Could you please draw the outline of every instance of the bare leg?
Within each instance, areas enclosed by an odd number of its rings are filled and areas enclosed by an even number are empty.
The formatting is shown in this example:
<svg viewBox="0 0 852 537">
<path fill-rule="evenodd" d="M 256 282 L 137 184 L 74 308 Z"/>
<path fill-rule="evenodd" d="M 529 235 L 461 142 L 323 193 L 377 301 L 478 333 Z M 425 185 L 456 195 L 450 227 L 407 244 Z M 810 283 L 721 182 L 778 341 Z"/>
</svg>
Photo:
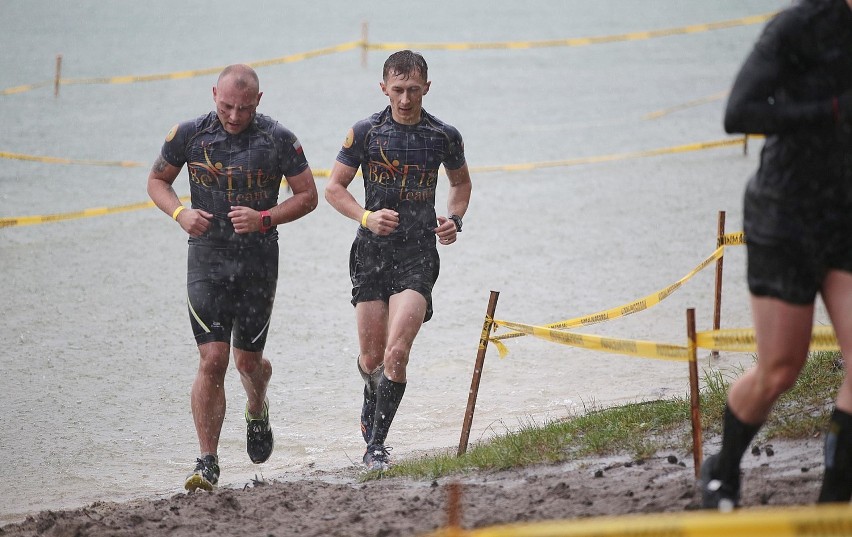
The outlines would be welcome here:
<svg viewBox="0 0 852 537">
<path fill-rule="evenodd" d="M 262 417 L 264 410 L 264 404 L 268 384 L 272 374 L 272 366 L 269 360 L 265 359 L 262 352 L 252 352 L 234 348 L 235 363 L 248 399 L 247 408 L 250 415 L 254 417 Z"/>
<path fill-rule="evenodd" d="M 724 416 L 722 446 L 719 453 L 708 458 L 701 469 L 702 493 L 702 505 L 706 508 L 730 509 L 739 504 L 740 478 L 740 464 L 744 453 L 766 419 L 779 396 L 794 384 L 807 358 L 813 319 L 813 305 L 793 305 L 774 298 L 752 296 L 752 309 L 755 325 L 758 358 L 755 366 L 733 384 L 729 392 Z"/>
<path fill-rule="evenodd" d="M 793 386 L 807 358 L 813 319 L 814 305 L 793 305 L 774 298 L 762 297 L 752 297 L 752 306 L 757 342 L 757 364 L 733 384 L 729 392 L 728 403 L 732 412 L 745 423 L 755 425 L 762 424 L 766 419 L 772 407 L 780 395 Z"/>
<path fill-rule="evenodd" d="M 836 406 L 844 412 L 852 414 L 852 384 L 848 375 L 847 361 L 852 359 L 852 274 L 839 271 L 832 271 L 827 276 L 823 284 L 822 296 L 832 322 L 844 360 L 847 373 L 838 392 Z"/>
<path fill-rule="evenodd" d="M 388 336 L 384 356 L 385 374 L 388 379 L 401 383 L 406 382 L 406 370 L 409 359 L 410 351 L 423 322 L 427 308 L 426 299 L 418 292 L 411 290 L 406 290 L 391 297 L 389 304 Z"/>
<path fill-rule="evenodd" d="M 384 362 L 385 346 L 387 341 L 388 319 L 388 306 L 384 301 L 378 300 L 377 301 L 363 302 L 355 306 L 358 331 L 360 355 L 359 362 L 362 370 L 367 373 L 372 373 Z"/>
<path fill-rule="evenodd" d="M 225 413 L 226 405 L 224 385 L 224 380 L 229 360 L 230 347 L 227 343 L 219 342 L 211 342 L 199 346 L 200 359 L 198 371 L 191 392 L 191 404 L 193 416 L 201 453 L 216 454 Z"/>
<path fill-rule="evenodd" d="M 847 504 L 852 498 L 852 384 L 849 379 L 847 361 L 843 360 L 846 374 L 838 392 L 835 408 L 831 416 L 825 440 L 825 469 L 819 502 L 842 502 Z M 828 274 L 823 283 L 822 295 L 832 321 L 843 357 L 852 357 L 852 273 L 833 271 Z"/>
</svg>

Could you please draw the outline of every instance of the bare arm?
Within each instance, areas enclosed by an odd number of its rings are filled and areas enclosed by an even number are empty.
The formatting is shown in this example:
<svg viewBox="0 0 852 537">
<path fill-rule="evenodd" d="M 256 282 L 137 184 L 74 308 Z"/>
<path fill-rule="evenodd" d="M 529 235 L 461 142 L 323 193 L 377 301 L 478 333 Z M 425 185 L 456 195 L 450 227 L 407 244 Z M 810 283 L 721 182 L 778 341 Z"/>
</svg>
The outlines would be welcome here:
<svg viewBox="0 0 852 537">
<path fill-rule="evenodd" d="M 315 179 L 311 169 L 308 167 L 297 175 L 286 178 L 293 193 L 293 195 L 270 210 L 273 225 L 277 225 L 294 221 L 306 215 L 316 209 L 318 202 L 318 194 Z"/>
<path fill-rule="evenodd" d="M 287 223 L 299 219 L 315 209 L 318 202 L 318 196 L 315 181 L 311 169 L 308 167 L 299 174 L 285 178 L 294 194 L 272 208 L 268 210 L 273 226 Z M 261 226 L 261 219 L 260 212 L 246 206 L 232 206 L 228 216 L 231 220 L 237 233 L 247 233 L 260 231 Z"/>
<path fill-rule="evenodd" d="M 147 186 L 148 193 L 155 205 L 167 215 L 172 216 L 177 208 L 181 207 L 182 203 L 173 188 L 173 184 L 181 170 L 181 168 L 169 164 L 162 156 L 158 156 L 152 167 L 148 177 Z M 209 220 L 214 216 L 204 211 L 187 208 L 177 215 L 176 220 L 186 232 L 195 237 L 202 235 L 209 227 Z"/>
<path fill-rule="evenodd" d="M 455 215 L 463 217 L 467 210 L 472 190 L 472 185 L 467 163 L 460 168 L 453 170 L 446 170 L 450 185 L 449 189 L 447 206 L 448 216 Z M 438 236 L 441 243 L 448 244 L 455 242 L 457 233 L 456 227 L 454 222 L 443 216 L 438 216 L 438 227 L 435 228 L 435 232 Z"/>
<path fill-rule="evenodd" d="M 346 217 L 354 220 L 360 224 L 366 209 L 362 207 L 348 189 L 357 172 L 357 168 L 348 166 L 336 161 L 331 171 L 330 178 L 325 190 L 325 197 L 329 204 Z M 389 235 L 399 224 L 398 212 L 388 209 L 380 209 L 369 214 L 366 221 L 368 229 L 379 235 Z"/>
</svg>

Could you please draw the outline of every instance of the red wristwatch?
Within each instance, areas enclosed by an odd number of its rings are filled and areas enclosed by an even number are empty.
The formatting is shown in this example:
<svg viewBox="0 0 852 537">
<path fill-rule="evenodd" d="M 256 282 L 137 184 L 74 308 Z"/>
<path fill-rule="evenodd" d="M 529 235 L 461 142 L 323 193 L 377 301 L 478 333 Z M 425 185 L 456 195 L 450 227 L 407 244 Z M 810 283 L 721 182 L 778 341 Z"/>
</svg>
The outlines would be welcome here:
<svg viewBox="0 0 852 537">
<path fill-rule="evenodd" d="M 265 233 L 269 231 L 273 227 L 272 224 L 271 215 L 268 210 L 260 211 L 260 232 Z"/>
</svg>

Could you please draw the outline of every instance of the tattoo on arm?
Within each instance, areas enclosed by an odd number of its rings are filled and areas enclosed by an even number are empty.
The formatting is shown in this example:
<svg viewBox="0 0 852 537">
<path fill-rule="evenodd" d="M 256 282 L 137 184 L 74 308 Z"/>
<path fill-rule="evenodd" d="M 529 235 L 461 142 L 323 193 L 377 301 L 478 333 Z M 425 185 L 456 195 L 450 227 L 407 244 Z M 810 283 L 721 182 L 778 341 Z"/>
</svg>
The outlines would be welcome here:
<svg viewBox="0 0 852 537">
<path fill-rule="evenodd" d="M 152 170 L 156 173 L 161 173 L 165 170 L 167 163 L 161 155 L 157 157 L 157 158 L 153 165 Z"/>
</svg>

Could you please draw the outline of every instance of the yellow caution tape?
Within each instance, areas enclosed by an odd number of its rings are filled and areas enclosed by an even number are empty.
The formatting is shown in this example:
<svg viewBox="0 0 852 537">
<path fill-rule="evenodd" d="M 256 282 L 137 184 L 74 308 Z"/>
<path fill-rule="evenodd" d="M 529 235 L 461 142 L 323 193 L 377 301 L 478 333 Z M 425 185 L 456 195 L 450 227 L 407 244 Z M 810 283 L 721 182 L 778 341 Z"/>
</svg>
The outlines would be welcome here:
<svg viewBox="0 0 852 537">
<path fill-rule="evenodd" d="M 678 146 L 647 151 L 560 161 L 544 162 L 496 166 L 473 167 L 469 170 L 473 173 L 482 173 L 498 171 L 518 171 L 549 167 L 566 166 L 596 162 L 601 162 L 660 155 L 668 153 L 676 153 L 741 144 L 744 139 L 738 138 L 689 144 Z M 0 152 L 0 158 L 23 160 L 55 164 L 70 164 L 129 167 L 143 167 L 144 163 L 129 161 L 104 161 L 30 155 L 8 152 Z M 0 218 L 0 227 L 10 227 L 20 225 L 28 225 L 82 217 L 73 215 L 82 215 L 93 209 L 59 215 Z M 317 177 L 330 177 L 330 169 L 312 169 L 313 175 Z M 140 203 L 125 207 L 133 207 L 144 208 Z"/>
<path fill-rule="evenodd" d="M 674 361 L 690 361 L 689 347 L 664 343 L 604 337 L 585 334 L 579 334 L 553 328 L 529 325 L 521 323 L 497 320 L 493 321 L 512 330 L 558 344 L 615 354 Z M 710 350 L 740 352 L 757 352 L 754 329 L 740 328 L 705 331 L 696 333 L 696 347 Z M 829 326 L 814 326 L 808 351 L 840 351 L 833 328 Z M 488 340 L 495 345 L 502 359 L 509 353 L 507 347 L 495 337 Z"/>
<path fill-rule="evenodd" d="M 445 528 L 427 535 L 431 537 L 658 537 L 846 537 L 852 534 L 852 508 L 848 504 L 823 504 L 811 506 L 792 506 L 739 510 L 729 513 L 722 513 L 710 511 L 614 516 L 505 525 L 471 530 L 456 528 Z"/>
<path fill-rule="evenodd" d="M 59 81 L 60 85 L 103 84 L 123 84 L 167 80 L 184 79 L 220 73 L 226 66 L 217 66 L 208 68 L 159 74 L 67 79 L 62 77 Z M 251 67 L 256 68 L 279 64 L 296 62 L 334 53 L 342 52 L 361 47 L 365 44 L 359 40 L 314 50 L 271 59 L 256 61 L 246 63 Z M 19 93 L 54 84 L 54 81 L 12 87 L 0 91 L 0 95 L 6 95 Z"/>
<path fill-rule="evenodd" d="M 94 166 L 129 167 L 143 167 L 144 163 L 129 161 L 107 161 L 83 159 L 74 159 L 58 157 L 40 156 L 16 153 L 8 152 L 0 152 L 0 158 L 38 162 L 56 164 L 72 164 Z"/>
<path fill-rule="evenodd" d="M 562 160 L 503 165 L 474 167 L 469 171 L 482 173 L 502 171 L 506 172 L 527 171 L 544 168 L 577 166 L 578 165 L 618 161 L 630 159 L 649 157 L 711 149 L 729 146 L 740 145 L 744 144 L 744 136 L 712 141 L 693 143 L 650 150 L 578 158 Z"/>
<path fill-rule="evenodd" d="M 568 167 L 576 165 L 618 161 L 635 158 L 640 158 L 704 150 L 744 144 L 744 137 L 738 137 L 704 142 L 699 142 L 650 150 L 562 160 L 512 164 L 504 165 L 471 167 L 470 172 L 475 173 L 528 171 L 537 169 L 559 167 Z M 58 164 L 72 164 L 102 166 L 143 167 L 145 163 L 130 161 L 106 161 L 32 155 L 0 151 L 0 158 Z M 315 177 L 330 177 L 330 169 L 311 169 Z"/>
<path fill-rule="evenodd" d="M 701 348 L 713 350 L 740 352 L 756 352 L 757 348 L 754 329 L 748 328 L 741 328 L 737 329 L 722 329 L 696 333 L 696 345 Z M 813 327 L 809 351 L 840 351 L 833 327 L 820 325 Z"/>
<path fill-rule="evenodd" d="M 27 92 L 36 89 L 54 84 L 54 81 L 46 81 L 12 87 L 0 91 L 0 95 L 8 95 Z"/>
<path fill-rule="evenodd" d="M 246 64 L 255 68 L 279 64 L 297 62 L 325 55 L 347 51 L 358 48 L 370 50 L 398 50 L 406 48 L 425 50 L 457 50 L 510 49 L 527 49 L 547 47 L 574 47 L 628 41 L 645 40 L 655 38 L 704 32 L 735 27 L 762 23 L 774 16 L 776 12 L 713 23 L 700 24 L 650 31 L 645 31 L 605 36 L 532 41 L 435 43 L 367 43 L 363 40 L 353 41 L 319 49 L 271 59 L 250 62 Z M 124 84 L 142 82 L 183 79 L 214 74 L 218 74 L 225 66 L 158 74 L 68 79 L 60 78 L 59 85 L 100 84 Z M 12 95 L 55 84 L 55 80 L 12 87 L 0 90 L 0 95 Z"/>
<path fill-rule="evenodd" d="M 146 208 L 155 207 L 154 203 L 149 201 L 113 207 L 102 207 L 85 209 L 80 211 L 47 215 L 24 216 L 5 218 L 0 218 L 0 228 L 40 224 L 64 220 L 77 219 L 118 213 Z"/>
<path fill-rule="evenodd" d="M 562 330 L 546 327 L 542 327 L 513 322 L 494 320 L 504 326 L 516 331 L 555 343 L 576 347 L 616 354 L 675 361 L 689 361 L 687 346 L 676 345 L 636 340 L 620 339 L 567 332 Z M 506 346 L 497 345 L 498 351 Z M 489 340 L 496 343 L 495 338 Z M 506 356 L 501 353 L 501 357 Z"/>
<path fill-rule="evenodd" d="M 645 310 L 657 304 L 669 296 L 687 281 L 714 261 L 723 256 L 723 247 L 718 247 L 712 254 L 678 281 L 659 291 L 624 305 L 583 316 L 548 324 L 544 327 L 550 329 L 564 329 L 594 324 L 625 316 Z M 490 340 L 500 340 L 523 336 L 527 333 L 523 331 L 517 331 L 494 337 Z M 511 322 L 495 319 L 494 325 L 510 328 Z"/>
<path fill-rule="evenodd" d="M 746 243 L 745 232 L 737 232 L 735 233 L 729 233 L 722 236 L 718 242 L 718 246 L 724 246 L 745 245 Z"/>
<path fill-rule="evenodd" d="M 405 42 L 371 43 L 366 45 L 369 50 L 398 50 L 402 49 L 433 50 L 451 50 L 456 51 L 494 49 L 525 49 L 555 47 L 575 47 L 629 41 L 645 40 L 655 38 L 704 32 L 762 23 L 774 16 L 777 12 L 746 17 L 725 21 L 649 31 L 634 32 L 605 36 L 529 41 L 487 42 L 461 42 L 443 43 L 431 42 L 409 43 Z"/>
<path fill-rule="evenodd" d="M 671 107 L 646 114 L 643 119 L 649 120 L 656 119 L 675 112 L 698 106 L 719 100 L 727 96 L 729 92 L 727 90 L 714 94 L 689 101 Z"/>
</svg>

